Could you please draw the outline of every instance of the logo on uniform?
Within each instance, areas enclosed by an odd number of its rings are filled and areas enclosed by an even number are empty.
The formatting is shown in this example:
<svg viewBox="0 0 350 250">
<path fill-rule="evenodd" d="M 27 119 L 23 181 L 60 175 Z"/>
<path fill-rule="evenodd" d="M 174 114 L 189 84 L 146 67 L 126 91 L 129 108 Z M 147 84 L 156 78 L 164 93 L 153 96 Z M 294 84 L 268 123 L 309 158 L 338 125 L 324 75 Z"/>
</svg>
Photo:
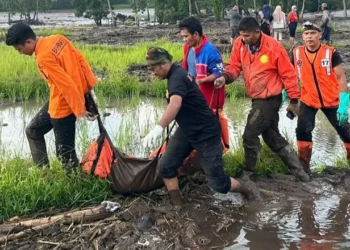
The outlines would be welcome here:
<svg viewBox="0 0 350 250">
<path fill-rule="evenodd" d="M 322 67 L 329 67 L 330 65 L 330 60 L 328 59 L 321 59 L 321 63 Z"/>
<path fill-rule="evenodd" d="M 298 67 L 301 67 L 302 65 L 302 61 L 301 60 L 297 60 L 297 63 L 296 63 Z"/>
<path fill-rule="evenodd" d="M 264 64 L 268 63 L 269 59 L 267 55 L 263 55 L 260 57 L 260 61 L 263 65 Z"/>
</svg>

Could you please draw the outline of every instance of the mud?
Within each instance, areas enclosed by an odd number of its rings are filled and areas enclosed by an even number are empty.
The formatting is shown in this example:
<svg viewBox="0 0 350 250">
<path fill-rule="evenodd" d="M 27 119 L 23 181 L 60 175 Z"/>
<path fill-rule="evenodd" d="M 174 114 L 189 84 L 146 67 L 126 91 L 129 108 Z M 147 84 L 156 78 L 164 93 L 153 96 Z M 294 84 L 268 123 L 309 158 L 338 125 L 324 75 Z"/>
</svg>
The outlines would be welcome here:
<svg viewBox="0 0 350 250">
<path fill-rule="evenodd" d="M 277 207 L 288 199 L 294 199 L 307 201 L 321 195 L 333 194 L 340 195 L 350 190 L 350 170 L 327 170 L 322 174 L 314 174 L 311 183 L 300 183 L 291 175 L 273 175 L 254 178 L 264 200 L 260 203 L 248 203 L 240 194 L 234 195 L 223 195 L 215 194 L 208 186 L 203 174 L 198 173 L 193 176 L 181 181 L 182 192 L 185 204 L 181 211 L 174 210 L 170 204 L 164 188 L 144 195 L 114 198 L 123 206 L 115 213 L 95 221 L 89 221 L 87 217 L 76 223 L 58 223 L 38 232 L 30 234 L 20 240 L 10 241 L 2 245 L 3 249 L 13 250 L 36 249 L 154 249 L 164 250 L 197 249 L 221 249 L 233 245 L 239 234 L 240 230 L 238 226 L 244 220 L 250 219 L 251 223 L 258 223 L 258 219 L 253 219 L 259 212 Z M 283 213 L 282 207 L 276 211 Z"/>
</svg>

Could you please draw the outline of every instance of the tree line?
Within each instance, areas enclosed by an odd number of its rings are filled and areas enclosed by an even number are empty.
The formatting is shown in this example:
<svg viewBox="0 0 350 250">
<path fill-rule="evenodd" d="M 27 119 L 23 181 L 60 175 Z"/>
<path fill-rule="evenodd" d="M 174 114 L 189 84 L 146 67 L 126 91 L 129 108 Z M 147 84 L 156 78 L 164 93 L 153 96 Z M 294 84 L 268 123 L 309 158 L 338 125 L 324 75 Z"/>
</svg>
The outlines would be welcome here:
<svg viewBox="0 0 350 250">
<path fill-rule="evenodd" d="M 301 16 L 304 11 L 312 12 L 319 11 L 321 2 L 327 2 L 328 6 L 331 11 L 343 9 L 345 10 L 346 6 L 350 6 L 350 0 L 315 0 L 311 1 L 307 0 L 0 0 L 0 10 L 5 11 L 9 13 L 9 20 L 12 13 L 20 13 L 24 20 L 30 21 L 38 18 L 38 12 L 61 9 L 74 9 L 77 16 L 83 16 L 94 19 L 97 25 L 101 25 L 101 20 L 106 17 L 114 8 L 112 7 L 121 4 L 128 6 L 133 9 L 135 13 L 139 11 L 145 11 L 149 8 L 155 8 L 155 14 L 158 22 L 163 23 L 167 22 L 172 23 L 194 14 L 200 14 L 200 10 L 205 10 L 206 13 L 214 15 L 216 21 L 220 21 L 224 16 L 225 10 L 229 9 L 235 4 L 239 5 L 240 10 L 244 9 L 248 9 L 260 10 L 265 3 L 271 6 L 281 5 L 284 12 L 288 13 L 292 5 L 296 5 L 301 12 Z"/>
</svg>

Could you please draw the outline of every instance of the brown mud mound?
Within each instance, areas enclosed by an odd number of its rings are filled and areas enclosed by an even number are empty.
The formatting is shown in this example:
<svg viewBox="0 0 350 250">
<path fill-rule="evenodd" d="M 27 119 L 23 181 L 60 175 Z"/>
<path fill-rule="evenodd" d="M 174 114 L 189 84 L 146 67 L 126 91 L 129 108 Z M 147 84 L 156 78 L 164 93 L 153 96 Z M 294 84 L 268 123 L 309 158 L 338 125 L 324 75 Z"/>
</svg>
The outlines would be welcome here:
<svg viewBox="0 0 350 250">
<path fill-rule="evenodd" d="M 138 27 L 134 26 L 112 27 L 96 27 L 87 30 L 76 32 L 70 37 L 73 40 L 90 44 L 97 44 L 99 43 L 113 45 L 133 45 L 139 42 L 151 42 L 160 39 L 165 39 L 175 43 L 184 43 L 177 25 L 157 25 L 153 26 Z M 221 23 L 212 23 L 204 23 L 204 33 L 210 38 L 208 39 L 217 46 L 221 52 L 229 53 L 231 49 L 230 40 L 230 29 L 228 23 L 225 22 Z"/>
<path fill-rule="evenodd" d="M 225 195 L 215 194 L 207 185 L 205 176 L 201 172 L 181 181 L 182 192 L 185 204 L 181 211 L 175 210 L 169 203 L 167 194 L 163 188 L 147 194 L 134 197 L 122 197 L 114 199 L 122 205 L 115 213 L 104 213 L 99 216 L 84 216 L 77 220 L 63 220 L 39 230 L 31 230 L 17 240 L 2 241 L 0 246 L 4 249 L 86 249 L 160 249 L 164 250 L 197 249 L 222 249 L 233 244 L 239 233 L 242 222 L 251 209 L 257 212 L 264 210 L 272 204 L 293 197 L 294 199 L 307 200 L 314 197 L 335 193 L 339 195 L 347 193 L 350 189 L 350 170 L 329 169 L 322 174 L 313 174 L 312 182 L 305 183 L 298 182 L 292 175 L 275 174 L 268 176 L 256 177 L 256 182 L 261 192 L 263 199 L 262 203 L 256 204 L 252 203 L 244 206 L 246 203 L 240 194 L 229 194 Z M 10 237 L 14 232 L 5 232 L 1 230 L 6 224 L 0 226 L 0 237 Z"/>
</svg>

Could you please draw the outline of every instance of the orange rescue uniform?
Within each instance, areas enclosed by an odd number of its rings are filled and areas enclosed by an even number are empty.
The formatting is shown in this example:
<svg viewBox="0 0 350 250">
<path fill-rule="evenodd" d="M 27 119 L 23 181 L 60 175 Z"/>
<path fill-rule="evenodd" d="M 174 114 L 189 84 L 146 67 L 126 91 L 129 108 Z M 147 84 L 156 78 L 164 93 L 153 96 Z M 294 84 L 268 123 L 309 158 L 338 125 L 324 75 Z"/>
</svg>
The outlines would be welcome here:
<svg viewBox="0 0 350 250">
<path fill-rule="evenodd" d="M 273 38 L 261 33 L 261 37 L 259 49 L 254 54 L 250 51 L 249 46 L 244 43 L 241 36 L 236 39 L 234 43 L 230 58 L 226 66 L 226 70 L 223 74 L 228 76 L 229 78 L 234 79 L 238 77 L 242 70 L 247 96 L 253 99 L 264 99 L 281 94 L 282 90 L 285 88 L 290 99 L 299 99 L 300 95 L 297 83 L 297 78 L 295 70 L 289 62 L 288 54 L 284 47 Z"/>
<path fill-rule="evenodd" d="M 334 51 L 334 48 L 326 45 L 321 45 L 321 46 L 317 53 L 309 53 L 303 45 L 293 50 L 295 66 L 297 70 L 299 78 L 301 81 L 301 101 L 311 107 L 318 109 L 324 107 L 339 107 L 339 86 L 337 77 L 331 64 Z"/>
<path fill-rule="evenodd" d="M 51 118 L 57 119 L 66 117 L 73 113 L 78 119 L 86 114 L 84 95 L 97 84 L 97 79 L 94 75 L 87 61 L 80 51 L 76 49 L 70 41 L 65 37 L 61 35 L 51 35 L 53 36 L 39 38 L 37 42 L 35 50 L 37 66 L 42 77 L 48 84 L 50 91 L 49 108 L 48 112 Z"/>
</svg>

